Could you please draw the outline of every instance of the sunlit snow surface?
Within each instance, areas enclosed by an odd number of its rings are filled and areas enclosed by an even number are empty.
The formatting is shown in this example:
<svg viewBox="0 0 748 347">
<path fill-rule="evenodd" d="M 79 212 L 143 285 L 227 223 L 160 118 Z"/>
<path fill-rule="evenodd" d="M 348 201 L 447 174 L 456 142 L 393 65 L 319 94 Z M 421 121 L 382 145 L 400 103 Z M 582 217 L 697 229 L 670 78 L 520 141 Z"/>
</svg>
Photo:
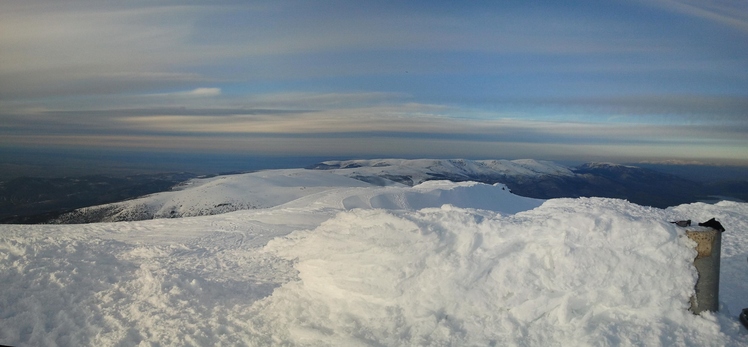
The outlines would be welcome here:
<svg viewBox="0 0 748 347">
<path fill-rule="evenodd" d="M 545 201 L 514 196 L 504 186 L 469 183 L 429 182 L 413 187 L 337 186 L 318 175 L 295 184 L 285 172 L 283 180 L 268 179 L 262 193 L 289 192 L 304 185 L 310 193 L 276 200 L 277 206 L 210 216 L 88 225 L 0 226 L 0 344 L 62 346 L 278 345 L 389 346 L 415 345 L 434 346 L 565 346 L 645 345 L 748 346 L 748 333 L 735 319 L 741 307 L 748 307 L 748 203 L 690 204 L 665 210 L 649 208 L 614 199 L 557 199 Z M 695 255 L 681 229 L 668 222 L 681 219 L 704 220 L 715 217 L 728 229 L 723 235 L 721 293 L 722 311 L 695 317 L 687 309 L 696 274 L 690 263 Z"/>
</svg>

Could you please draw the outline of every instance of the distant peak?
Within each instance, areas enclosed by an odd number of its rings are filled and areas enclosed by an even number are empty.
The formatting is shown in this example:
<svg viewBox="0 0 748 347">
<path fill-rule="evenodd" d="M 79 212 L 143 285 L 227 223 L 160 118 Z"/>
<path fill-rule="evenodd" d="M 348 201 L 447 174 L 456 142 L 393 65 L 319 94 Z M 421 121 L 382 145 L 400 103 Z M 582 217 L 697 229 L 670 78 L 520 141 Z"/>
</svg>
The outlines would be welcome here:
<svg viewBox="0 0 748 347">
<path fill-rule="evenodd" d="M 461 158 L 447 159 L 380 159 L 333 161 L 328 161 L 309 167 L 313 169 L 328 170 L 348 170 L 350 174 L 354 174 L 358 177 L 362 176 L 384 176 L 401 181 L 406 176 L 411 183 L 434 179 L 449 179 L 455 181 L 460 181 L 472 179 L 481 180 L 491 177 L 498 177 L 517 176 L 534 177 L 548 175 L 573 176 L 574 174 L 568 167 L 549 161 L 542 161 L 531 159 L 507 160 L 503 159 L 483 160 L 474 160 Z"/>
<path fill-rule="evenodd" d="M 608 162 L 589 162 L 591 163 L 586 163 L 580 166 L 580 168 L 637 168 L 639 167 L 628 165 L 626 165 Z"/>
</svg>

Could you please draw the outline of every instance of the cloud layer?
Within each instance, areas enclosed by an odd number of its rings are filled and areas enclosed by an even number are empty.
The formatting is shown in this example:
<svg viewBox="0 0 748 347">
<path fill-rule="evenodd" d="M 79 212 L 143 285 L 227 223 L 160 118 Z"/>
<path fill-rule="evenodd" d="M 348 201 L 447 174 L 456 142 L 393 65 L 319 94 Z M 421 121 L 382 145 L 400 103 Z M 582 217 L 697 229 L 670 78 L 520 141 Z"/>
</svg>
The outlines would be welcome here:
<svg viewBox="0 0 748 347">
<path fill-rule="evenodd" d="M 682 160 L 701 159 L 748 164 L 748 5 L 741 1 L 573 2 L 526 3 L 380 2 L 375 3 L 256 1 L 251 3 L 158 1 L 150 2 L 7 0 L 0 15 L 0 145 L 5 147 L 92 146 L 145 150 L 202 151 L 251 151 L 259 153 L 342 155 L 579 158 L 597 157 L 610 160 Z"/>
</svg>

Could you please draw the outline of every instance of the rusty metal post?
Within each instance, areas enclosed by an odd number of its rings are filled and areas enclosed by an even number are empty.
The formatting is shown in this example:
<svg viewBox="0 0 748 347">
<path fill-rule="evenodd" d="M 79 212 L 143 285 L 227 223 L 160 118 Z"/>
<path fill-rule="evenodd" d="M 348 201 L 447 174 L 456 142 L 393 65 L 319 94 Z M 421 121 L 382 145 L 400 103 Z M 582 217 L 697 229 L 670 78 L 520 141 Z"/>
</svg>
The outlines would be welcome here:
<svg viewBox="0 0 748 347">
<path fill-rule="evenodd" d="M 694 265 L 698 273 L 698 278 L 695 287 L 695 295 L 691 297 L 691 304 L 690 309 L 694 314 L 698 314 L 704 311 L 710 311 L 714 312 L 718 311 L 719 305 L 719 281 L 721 249 L 721 232 L 715 229 L 708 227 L 687 227 L 686 234 L 689 238 L 697 243 L 696 249 L 698 253 L 694 261 Z"/>
</svg>

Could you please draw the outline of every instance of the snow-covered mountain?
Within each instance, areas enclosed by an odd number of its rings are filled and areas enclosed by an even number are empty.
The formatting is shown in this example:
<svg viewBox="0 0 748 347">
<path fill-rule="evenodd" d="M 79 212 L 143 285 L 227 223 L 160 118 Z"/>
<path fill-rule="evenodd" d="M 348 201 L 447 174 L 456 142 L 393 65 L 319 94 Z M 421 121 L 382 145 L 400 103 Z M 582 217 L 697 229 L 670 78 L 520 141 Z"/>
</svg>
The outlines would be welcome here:
<svg viewBox="0 0 748 347">
<path fill-rule="evenodd" d="M 328 190 L 346 187 L 365 187 L 371 185 L 361 181 L 327 172 L 299 169 L 271 170 L 243 174 L 239 174 L 189 180 L 176 187 L 171 191 L 157 193 L 134 199 L 121 202 L 79 209 L 69 214 L 63 215 L 56 220 L 60 223 L 73 223 L 131 221 L 158 218 L 172 218 L 219 214 L 238 210 L 264 208 L 280 205 L 304 196 Z"/>
<path fill-rule="evenodd" d="M 412 185 L 418 184 L 425 181 L 438 179 L 456 181 L 490 181 L 497 182 L 510 177 L 535 178 L 543 176 L 574 176 L 573 172 L 567 167 L 548 161 L 539 161 L 530 159 L 514 160 L 476 160 L 454 159 L 377 159 L 369 160 L 326 161 L 311 167 L 312 169 L 327 170 L 350 177 L 381 184 L 386 184 L 381 179 Z"/>
<path fill-rule="evenodd" d="M 79 209 L 58 218 L 56 223 L 78 223 L 132 221 L 159 218 L 175 218 L 219 214 L 238 210 L 263 209 L 287 204 L 301 208 L 327 206 L 344 209 L 365 208 L 409 209 L 429 207 L 437 207 L 446 202 L 460 207 L 496 209 L 496 201 L 507 201 L 493 195 L 500 194 L 511 196 L 512 204 L 521 208 L 539 205 L 541 200 L 521 197 L 509 193 L 505 185 L 498 184 L 489 188 L 476 188 L 476 183 L 465 183 L 443 190 L 444 183 L 428 182 L 417 185 L 413 189 L 405 190 L 403 185 L 391 182 L 389 187 L 366 193 L 361 193 L 375 185 L 360 180 L 348 177 L 340 172 L 300 169 L 284 169 L 189 180 L 172 190 L 122 202 Z M 419 170 L 412 170 L 415 175 Z"/>
<path fill-rule="evenodd" d="M 470 182 L 429 181 L 414 186 L 398 185 L 376 186 L 329 171 L 283 170 L 192 181 L 169 195 L 152 195 L 156 212 L 165 206 L 197 212 L 228 201 L 262 208 L 201 217 L 77 225 L 0 225 L 0 344 L 19 346 L 269 346 L 602 346 L 625 345 L 668 346 L 746 346 L 748 335 L 736 318 L 748 291 L 748 203 L 689 204 L 666 209 L 645 207 L 617 199 L 590 198 L 539 200 L 513 195 L 505 186 Z M 720 311 L 696 316 L 687 311 L 697 275 L 692 264 L 696 252 L 682 229 L 669 221 L 688 219 L 703 221 L 714 217 L 723 223 Z"/>
<path fill-rule="evenodd" d="M 472 181 L 491 184 L 502 183 L 517 195 L 542 199 L 565 197 L 609 197 L 625 199 L 643 205 L 665 207 L 698 200 L 703 194 L 698 184 L 671 175 L 631 166 L 603 163 L 593 163 L 571 168 L 553 162 L 532 160 L 476 160 L 454 159 L 449 160 L 427 159 L 408 160 L 402 159 L 378 159 L 370 160 L 328 161 L 303 169 L 271 170 L 190 180 L 172 190 L 126 201 L 79 209 L 56 218 L 50 223 L 79 223 L 124 221 L 209 215 L 247 209 L 267 208 L 287 203 L 303 197 L 342 187 L 397 186 L 401 185 L 412 186 L 434 180 L 447 180 L 455 182 Z"/>
<path fill-rule="evenodd" d="M 0 181 L 0 223 L 7 224 L 32 224 L 45 222 L 65 212 L 78 208 L 116 202 L 158 192 L 168 190 L 175 185 L 196 176 L 195 174 L 181 173 L 140 174 L 123 176 L 91 175 L 74 177 L 19 177 L 4 181 Z"/>
<path fill-rule="evenodd" d="M 544 199 L 566 197 L 608 197 L 625 199 L 639 204 L 658 207 L 665 207 L 703 200 L 708 194 L 702 185 L 676 176 L 633 166 L 608 163 L 590 163 L 571 168 L 552 162 L 527 159 L 519 160 L 482 160 L 474 161 L 461 159 L 447 160 L 417 159 L 419 160 L 385 159 L 375 160 L 329 161 L 311 167 L 315 169 L 327 170 L 376 184 L 386 184 L 392 181 L 410 185 L 429 180 L 476 181 L 486 183 L 504 183 L 515 193 L 524 196 Z"/>
<path fill-rule="evenodd" d="M 493 160 L 378 159 L 368 160 L 328 161 L 313 165 L 309 169 L 326 171 L 375 185 L 384 186 L 396 184 L 415 185 L 429 180 L 472 181 L 492 184 L 503 183 L 518 195 L 542 199 L 569 197 L 608 197 L 624 199 L 643 205 L 663 208 L 698 201 L 715 201 L 716 197 L 743 202 L 748 190 L 742 181 L 699 183 L 661 172 L 633 166 L 608 163 L 590 163 L 574 167 L 567 167 L 553 162 L 530 160 Z M 241 177 L 225 175 L 221 178 L 196 179 L 185 185 L 191 188 L 204 185 L 181 199 L 177 194 L 162 194 L 146 199 L 138 199 L 137 205 L 116 203 L 126 199 L 135 199 L 159 186 L 168 189 L 174 178 L 194 176 L 182 173 L 161 175 L 151 178 L 142 175 L 119 178 L 100 176 L 56 179 L 40 178 L 26 178 L 0 183 L 0 200 L 6 202 L 0 208 L 0 223 L 76 223 L 190 216 L 223 213 L 240 209 L 265 208 L 279 202 L 262 201 L 262 193 L 251 190 L 266 184 L 257 174 Z M 72 209 L 93 205 L 97 202 L 109 204 L 67 213 Z M 305 195 L 291 192 L 290 199 Z"/>
<path fill-rule="evenodd" d="M 317 166 L 315 170 L 300 169 L 270 170 L 241 174 L 221 176 L 204 179 L 192 179 L 169 191 L 121 202 L 78 209 L 55 219 L 52 223 L 77 223 L 131 221 L 158 218 L 172 218 L 219 214 L 239 210 L 265 208 L 281 205 L 308 196 L 314 196 L 304 201 L 319 199 L 317 195 L 341 188 L 399 185 L 416 185 L 430 180 L 475 181 L 491 180 L 496 182 L 508 176 L 534 177 L 544 175 L 574 175 L 567 168 L 553 163 L 530 160 L 505 161 L 501 160 L 483 161 L 457 160 L 391 160 L 360 160 L 340 162 L 325 162 Z"/>
</svg>

